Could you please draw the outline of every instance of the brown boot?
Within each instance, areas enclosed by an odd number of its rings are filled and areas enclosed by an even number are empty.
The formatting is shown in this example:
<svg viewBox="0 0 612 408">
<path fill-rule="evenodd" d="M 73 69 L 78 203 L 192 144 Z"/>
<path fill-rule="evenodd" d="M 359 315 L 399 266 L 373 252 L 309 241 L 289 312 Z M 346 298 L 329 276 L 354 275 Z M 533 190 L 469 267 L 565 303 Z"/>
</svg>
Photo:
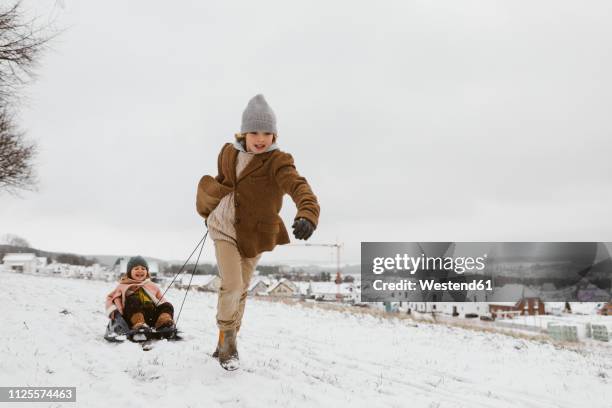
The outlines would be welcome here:
<svg viewBox="0 0 612 408">
<path fill-rule="evenodd" d="M 155 328 L 157 329 L 174 326 L 174 322 L 171 315 L 169 313 L 163 312 L 158 317 L 155 324 Z"/>
<path fill-rule="evenodd" d="M 218 358 L 221 366 L 228 371 L 232 371 L 239 368 L 239 360 L 236 341 L 236 329 L 228 329 L 230 330 L 220 331 L 218 348 L 219 352 Z"/>
<path fill-rule="evenodd" d="M 143 313 L 139 312 L 135 313 L 131 316 L 130 321 L 133 330 L 137 330 L 143 328 L 147 328 L 149 327 L 145 321 L 145 319 Z"/>
<path fill-rule="evenodd" d="M 218 358 L 219 354 L 219 345 L 221 342 L 221 330 L 219 333 L 219 337 L 217 345 L 215 350 L 212 354 L 213 359 L 214 358 Z M 240 326 L 239 325 L 236 329 L 236 335 L 237 335 L 240 328 Z"/>
<path fill-rule="evenodd" d="M 218 341 L 216 347 L 216 348 L 212 355 L 213 358 L 218 358 L 219 354 L 219 345 L 221 342 L 221 331 L 219 331 Z"/>
</svg>

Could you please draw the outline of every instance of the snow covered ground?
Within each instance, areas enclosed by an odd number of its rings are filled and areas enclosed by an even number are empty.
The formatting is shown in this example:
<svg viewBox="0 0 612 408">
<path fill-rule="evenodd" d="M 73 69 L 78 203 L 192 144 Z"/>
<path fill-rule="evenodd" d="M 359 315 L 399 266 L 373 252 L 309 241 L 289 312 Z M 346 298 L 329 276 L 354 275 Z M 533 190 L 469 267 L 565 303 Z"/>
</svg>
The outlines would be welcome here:
<svg viewBox="0 0 612 408">
<path fill-rule="evenodd" d="M 369 316 L 249 299 L 239 343 L 243 369 L 226 373 L 210 356 L 216 340 L 214 320 L 216 298 L 214 294 L 197 292 L 189 294 L 179 325 L 185 333 L 185 342 L 160 342 L 152 351 L 144 352 L 137 343 L 109 344 L 102 337 L 106 322 L 102 301 L 114 284 L 54 277 L 38 277 L 0 271 L 4 310 L 0 333 L 0 386 L 77 386 L 77 407 L 293 407 L 331 406 L 342 407 L 601 407 L 612 408 L 612 347 L 604 342 L 599 347 L 583 346 L 577 351 L 506 336 L 424 323 L 415 324 L 408 320 L 380 319 Z M 178 310 L 184 291 L 170 290 L 169 297 Z M 76 406 L 68 403 L 47 406 Z"/>
</svg>

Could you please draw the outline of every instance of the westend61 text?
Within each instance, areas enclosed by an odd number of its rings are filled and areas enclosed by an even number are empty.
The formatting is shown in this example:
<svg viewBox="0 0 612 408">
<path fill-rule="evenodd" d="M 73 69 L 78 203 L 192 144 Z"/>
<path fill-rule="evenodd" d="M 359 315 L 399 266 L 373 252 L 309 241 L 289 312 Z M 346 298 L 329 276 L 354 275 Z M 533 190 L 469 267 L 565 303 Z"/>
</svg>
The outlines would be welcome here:
<svg viewBox="0 0 612 408">
<path fill-rule="evenodd" d="M 417 282 L 404 279 L 398 282 L 385 282 L 381 280 L 375 280 L 373 283 L 373 288 L 378 291 L 412 291 L 416 290 L 429 291 L 482 291 L 482 290 L 493 291 L 491 280 L 476 280 L 469 282 L 438 282 L 434 280 L 418 280 L 419 288 L 417 288 Z"/>
</svg>

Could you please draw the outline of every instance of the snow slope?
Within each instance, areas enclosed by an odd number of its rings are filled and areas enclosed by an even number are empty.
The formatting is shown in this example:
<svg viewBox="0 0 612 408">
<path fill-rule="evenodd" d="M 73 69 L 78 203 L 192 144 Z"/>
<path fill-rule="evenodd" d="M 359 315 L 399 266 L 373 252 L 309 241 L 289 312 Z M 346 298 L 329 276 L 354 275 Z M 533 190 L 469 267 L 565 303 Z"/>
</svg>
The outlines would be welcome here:
<svg viewBox="0 0 612 408">
<path fill-rule="evenodd" d="M 612 349 L 606 345 L 577 352 L 515 338 L 436 325 L 358 315 L 249 299 L 239 342 L 243 370 L 225 373 L 210 356 L 216 340 L 214 320 L 216 296 L 208 293 L 190 293 L 179 326 L 186 333 L 184 342 L 161 342 L 152 350 L 144 353 L 136 343 L 108 344 L 102 337 L 106 321 L 103 311 L 103 298 L 114 286 L 108 283 L 0 272 L 2 303 L 6 309 L 0 327 L 0 386 L 77 386 L 77 407 L 289 407 L 335 406 L 340 407 L 612 407 Z M 168 295 L 178 310 L 184 291 L 171 290 Z M 47 406 L 76 406 L 68 403 Z"/>
</svg>

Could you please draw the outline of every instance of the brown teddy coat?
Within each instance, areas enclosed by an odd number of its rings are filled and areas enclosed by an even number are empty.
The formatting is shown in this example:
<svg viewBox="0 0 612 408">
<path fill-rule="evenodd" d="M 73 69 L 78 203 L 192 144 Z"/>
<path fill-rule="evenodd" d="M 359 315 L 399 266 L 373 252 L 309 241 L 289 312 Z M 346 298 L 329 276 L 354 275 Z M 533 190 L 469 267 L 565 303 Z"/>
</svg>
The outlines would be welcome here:
<svg viewBox="0 0 612 408">
<path fill-rule="evenodd" d="M 197 211 L 205 220 L 226 194 L 234 191 L 235 225 L 238 248 L 242 256 L 250 258 L 264 251 L 270 251 L 277 245 L 286 244 L 290 242 L 286 228 L 279 214 L 282 206 L 284 194 L 289 194 L 296 205 L 298 211 L 295 218 L 306 218 L 317 228 L 320 210 L 316 195 L 312 191 L 306 179 L 298 174 L 291 154 L 278 150 L 274 150 L 254 155 L 252 159 L 242 171 L 240 177 L 236 178 L 236 159 L 239 152 L 229 143 L 225 143 L 218 157 L 218 174 L 215 178 L 207 174 L 201 178 L 197 187 L 196 204 Z"/>
</svg>

